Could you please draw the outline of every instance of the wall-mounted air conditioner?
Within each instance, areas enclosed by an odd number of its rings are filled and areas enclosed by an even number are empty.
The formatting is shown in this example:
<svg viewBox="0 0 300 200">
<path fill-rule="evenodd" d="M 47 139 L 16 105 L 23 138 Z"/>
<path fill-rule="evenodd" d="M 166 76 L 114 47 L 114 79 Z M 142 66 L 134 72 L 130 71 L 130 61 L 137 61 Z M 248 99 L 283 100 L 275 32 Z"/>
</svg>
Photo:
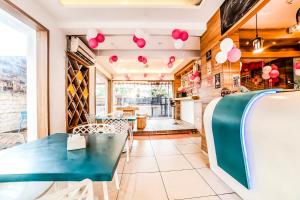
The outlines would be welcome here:
<svg viewBox="0 0 300 200">
<path fill-rule="evenodd" d="M 77 37 L 73 36 L 68 40 L 68 51 L 69 51 L 75 54 L 86 61 L 87 62 L 91 65 L 93 65 L 95 64 L 96 58 L 95 54 Z"/>
</svg>

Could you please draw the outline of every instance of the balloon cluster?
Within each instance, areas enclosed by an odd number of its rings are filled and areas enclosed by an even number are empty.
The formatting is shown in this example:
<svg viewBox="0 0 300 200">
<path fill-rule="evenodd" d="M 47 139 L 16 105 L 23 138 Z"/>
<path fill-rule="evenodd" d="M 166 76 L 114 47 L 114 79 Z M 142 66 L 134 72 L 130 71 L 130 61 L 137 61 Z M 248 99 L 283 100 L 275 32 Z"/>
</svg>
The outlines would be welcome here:
<svg viewBox="0 0 300 200">
<path fill-rule="evenodd" d="M 145 38 L 147 37 L 144 31 L 139 29 L 138 28 L 133 36 L 133 42 L 140 48 L 144 48 L 146 44 L 146 42 Z"/>
<path fill-rule="evenodd" d="M 241 56 L 241 51 L 239 48 L 235 47 L 233 40 L 230 38 L 225 38 L 225 39 L 221 41 L 220 46 L 221 51 L 217 53 L 216 58 L 217 63 L 222 64 L 226 62 L 227 60 L 231 62 L 236 62 L 240 60 Z"/>
<path fill-rule="evenodd" d="M 188 40 L 189 36 L 188 32 L 184 30 L 176 29 L 175 28 L 172 32 L 172 37 L 174 40 L 174 47 L 177 49 L 181 49 L 183 46 L 183 42 L 187 40 Z"/>
<path fill-rule="evenodd" d="M 200 82 L 201 78 L 200 80 L 200 72 L 199 71 L 195 71 L 189 78 L 190 81 L 196 82 Z"/>
<path fill-rule="evenodd" d="M 118 56 L 116 55 L 112 55 L 111 57 L 110 55 L 109 62 L 112 64 L 118 61 Z"/>
<path fill-rule="evenodd" d="M 144 64 L 147 64 L 147 58 L 144 56 L 138 56 L 138 61 Z"/>
<path fill-rule="evenodd" d="M 167 66 L 169 67 L 167 68 L 172 68 L 175 61 L 175 56 L 170 56 L 169 61 Z"/>
<path fill-rule="evenodd" d="M 274 64 L 270 65 L 272 66 L 264 66 L 262 70 L 263 74 L 262 73 L 262 78 L 266 80 L 269 79 L 269 83 L 274 83 L 272 84 L 279 82 L 279 77 L 278 79 L 279 74 L 278 67 Z"/>
<path fill-rule="evenodd" d="M 103 43 L 105 40 L 105 36 L 101 33 L 97 33 L 99 32 L 95 29 L 89 29 L 86 36 L 89 46 L 94 49 L 98 47 L 99 43 Z"/>
<path fill-rule="evenodd" d="M 294 72 L 296 76 L 300 76 L 300 62 L 296 62 L 294 66 Z"/>
</svg>

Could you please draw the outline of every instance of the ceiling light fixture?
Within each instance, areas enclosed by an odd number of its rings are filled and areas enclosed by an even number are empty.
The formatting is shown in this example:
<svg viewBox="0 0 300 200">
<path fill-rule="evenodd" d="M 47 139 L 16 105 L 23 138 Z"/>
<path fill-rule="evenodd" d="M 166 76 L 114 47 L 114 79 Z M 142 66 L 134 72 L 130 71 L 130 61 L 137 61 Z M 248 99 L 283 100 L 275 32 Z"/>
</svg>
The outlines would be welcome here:
<svg viewBox="0 0 300 200">
<path fill-rule="evenodd" d="M 263 38 L 258 36 L 258 32 L 257 19 L 257 13 L 256 16 L 256 38 L 252 41 L 253 47 L 254 48 L 253 53 L 259 53 L 263 52 Z"/>
<path fill-rule="evenodd" d="M 295 32 L 299 32 L 300 30 L 300 8 L 299 8 L 296 14 L 296 24 L 288 28 L 287 31 L 289 34 L 293 34 Z"/>
</svg>

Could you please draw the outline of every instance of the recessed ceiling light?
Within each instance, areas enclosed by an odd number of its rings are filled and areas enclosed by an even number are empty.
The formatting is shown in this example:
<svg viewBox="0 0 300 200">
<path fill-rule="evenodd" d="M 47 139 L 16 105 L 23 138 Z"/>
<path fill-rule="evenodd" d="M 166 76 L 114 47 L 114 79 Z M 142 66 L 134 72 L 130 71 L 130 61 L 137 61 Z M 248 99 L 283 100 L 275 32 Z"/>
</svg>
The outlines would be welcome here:
<svg viewBox="0 0 300 200">
<path fill-rule="evenodd" d="M 277 44 L 276 41 L 273 41 L 272 43 L 273 45 Z"/>
<path fill-rule="evenodd" d="M 247 40 L 246 45 L 249 45 L 251 43 L 248 41 Z"/>
</svg>

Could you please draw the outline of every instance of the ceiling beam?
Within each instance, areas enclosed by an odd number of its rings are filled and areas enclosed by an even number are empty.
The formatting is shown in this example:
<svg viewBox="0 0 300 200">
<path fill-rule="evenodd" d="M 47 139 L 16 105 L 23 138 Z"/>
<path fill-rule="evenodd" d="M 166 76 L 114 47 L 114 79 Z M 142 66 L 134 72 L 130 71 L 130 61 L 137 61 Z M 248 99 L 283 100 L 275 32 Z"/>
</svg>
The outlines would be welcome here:
<svg viewBox="0 0 300 200">
<path fill-rule="evenodd" d="M 256 54 L 255 54 L 252 52 L 242 52 L 242 59 L 251 58 L 257 59 L 260 58 L 279 58 L 296 57 L 300 57 L 300 51 L 282 51 L 272 52 L 264 51 L 264 52 Z"/>
<path fill-rule="evenodd" d="M 296 32 L 292 34 L 288 34 L 287 31 L 287 29 L 283 28 L 279 28 L 281 29 L 259 29 L 258 32 L 259 36 L 266 40 L 270 40 L 289 39 L 296 39 L 296 38 L 300 39 L 300 32 Z M 251 39 L 251 40 L 254 39 L 256 37 L 256 33 L 255 29 L 239 29 L 239 35 L 240 39 L 246 39 L 244 40 Z"/>
</svg>

